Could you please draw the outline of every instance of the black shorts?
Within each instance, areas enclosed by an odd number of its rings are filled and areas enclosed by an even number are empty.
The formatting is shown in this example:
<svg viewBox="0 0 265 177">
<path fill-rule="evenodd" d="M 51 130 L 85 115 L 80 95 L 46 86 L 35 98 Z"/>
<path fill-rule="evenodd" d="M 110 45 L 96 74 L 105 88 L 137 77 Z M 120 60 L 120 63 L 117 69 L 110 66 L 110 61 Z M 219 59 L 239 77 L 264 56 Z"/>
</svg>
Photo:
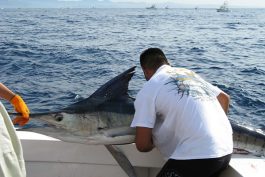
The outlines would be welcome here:
<svg viewBox="0 0 265 177">
<path fill-rule="evenodd" d="M 179 160 L 169 159 L 163 167 L 157 176 L 158 177 L 217 177 L 220 173 L 222 171 L 226 168 L 228 167 L 231 158 L 231 154 L 218 158 L 201 159 L 187 160 Z"/>
</svg>

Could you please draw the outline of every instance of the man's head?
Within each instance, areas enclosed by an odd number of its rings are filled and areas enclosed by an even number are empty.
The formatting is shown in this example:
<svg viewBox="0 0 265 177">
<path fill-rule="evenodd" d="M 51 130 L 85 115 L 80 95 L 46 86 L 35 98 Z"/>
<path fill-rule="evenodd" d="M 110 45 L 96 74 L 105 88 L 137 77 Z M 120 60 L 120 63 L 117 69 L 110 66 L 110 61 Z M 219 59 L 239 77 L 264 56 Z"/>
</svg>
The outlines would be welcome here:
<svg viewBox="0 0 265 177">
<path fill-rule="evenodd" d="M 149 80 L 153 75 L 159 67 L 165 64 L 169 65 L 169 64 L 165 55 L 161 49 L 157 48 L 148 48 L 148 49 L 142 52 L 140 56 L 140 63 L 144 73 L 146 80 Z"/>
</svg>

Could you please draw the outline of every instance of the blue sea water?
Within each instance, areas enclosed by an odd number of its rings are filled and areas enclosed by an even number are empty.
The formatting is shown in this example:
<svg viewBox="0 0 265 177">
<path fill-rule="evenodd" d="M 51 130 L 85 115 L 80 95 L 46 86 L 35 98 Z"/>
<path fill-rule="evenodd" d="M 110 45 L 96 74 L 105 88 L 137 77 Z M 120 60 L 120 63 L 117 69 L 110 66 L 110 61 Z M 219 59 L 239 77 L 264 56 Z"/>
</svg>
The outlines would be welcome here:
<svg viewBox="0 0 265 177">
<path fill-rule="evenodd" d="M 217 13 L 215 9 L 159 9 L 155 10 L 139 9 L 0 9 L 0 81 L 19 94 L 24 98 L 33 113 L 59 109 L 75 102 L 79 99 L 87 97 L 108 80 L 132 66 L 137 65 L 136 73 L 130 83 L 129 92 L 131 96 L 135 96 L 145 81 L 139 65 L 139 54 L 148 47 L 159 47 L 164 50 L 171 64 L 178 67 L 185 67 L 193 70 L 212 83 L 218 86 L 231 96 L 230 119 L 248 127 L 265 130 L 265 9 L 235 9 L 230 13 Z M 7 108 L 12 111 L 11 105 L 6 104 Z"/>
</svg>

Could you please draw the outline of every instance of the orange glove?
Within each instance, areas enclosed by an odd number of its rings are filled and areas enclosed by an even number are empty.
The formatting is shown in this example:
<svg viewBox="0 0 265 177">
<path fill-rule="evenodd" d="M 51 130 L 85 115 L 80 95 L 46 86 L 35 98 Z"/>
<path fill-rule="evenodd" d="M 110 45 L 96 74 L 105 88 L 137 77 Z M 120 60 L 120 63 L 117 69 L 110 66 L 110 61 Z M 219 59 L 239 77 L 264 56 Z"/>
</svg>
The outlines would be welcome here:
<svg viewBox="0 0 265 177">
<path fill-rule="evenodd" d="M 14 124 L 19 123 L 20 126 L 22 126 L 26 124 L 28 122 L 29 118 L 29 114 L 30 112 L 26 104 L 22 98 L 18 95 L 16 95 L 11 99 L 11 103 L 14 107 L 17 112 L 22 114 L 22 116 L 17 116 L 13 121 Z"/>
<path fill-rule="evenodd" d="M 13 118 L 13 121 L 12 121 L 14 125 L 19 124 L 19 126 L 23 127 L 29 120 L 29 118 L 26 118 L 21 116 L 17 116 L 14 120 Z"/>
</svg>

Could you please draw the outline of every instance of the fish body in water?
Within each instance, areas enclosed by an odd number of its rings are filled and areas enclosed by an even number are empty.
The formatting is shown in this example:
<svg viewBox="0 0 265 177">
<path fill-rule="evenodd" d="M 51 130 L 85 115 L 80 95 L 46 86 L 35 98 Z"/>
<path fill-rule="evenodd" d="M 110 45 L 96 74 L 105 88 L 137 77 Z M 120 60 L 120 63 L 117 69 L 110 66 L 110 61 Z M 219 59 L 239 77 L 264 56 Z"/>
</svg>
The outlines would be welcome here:
<svg viewBox="0 0 265 177">
<path fill-rule="evenodd" d="M 258 156 L 265 157 L 265 136 L 264 132 L 250 128 L 243 126 L 242 126 L 231 121 L 230 120 L 233 130 L 233 139 L 234 153 L 245 154 L 252 154 Z"/>
<path fill-rule="evenodd" d="M 127 94 L 129 82 L 134 74 L 135 67 L 133 67 L 112 79 L 102 86 L 88 98 L 67 107 L 59 111 L 51 113 L 32 114 L 30 115 L 32 123 L 25 126 L 17 131 L 30 131 L 39 133 L 59 139 L 63 141 L 87 144 L 125 144 L 134 142 L 135 133 L 135 129 L 130 127 L 134 112 L 134 104 L 133 106 L 134 99 Z M 261 156 L 265 156 L 265 137 L 264 133 L 242 127 L 231 121 L 234 133 L 233 135 L 235 148 L 241 152 L 250 153 Z"/>
</svg>

